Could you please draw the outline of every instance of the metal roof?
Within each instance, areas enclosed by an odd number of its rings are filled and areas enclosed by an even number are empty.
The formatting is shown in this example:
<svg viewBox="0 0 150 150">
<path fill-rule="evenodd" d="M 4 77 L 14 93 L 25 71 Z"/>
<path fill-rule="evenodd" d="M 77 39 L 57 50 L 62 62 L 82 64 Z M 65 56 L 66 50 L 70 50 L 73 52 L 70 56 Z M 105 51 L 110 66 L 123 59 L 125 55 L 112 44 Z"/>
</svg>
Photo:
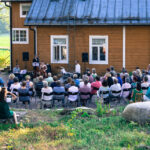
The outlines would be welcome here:
<svg viewBox="0 0 150 150">
<path fill-rule="evenodd" d="M 69 25 L 103 25 L 150 25 L 150 0 L 33 0 L 30 10 L 27 17 L 25 21 L 25 25 Z"/>
<path fill-rule="evenodd" d="M 32 0 L 1 0 L 1 2 L 32 2 Z"/>
</svg>

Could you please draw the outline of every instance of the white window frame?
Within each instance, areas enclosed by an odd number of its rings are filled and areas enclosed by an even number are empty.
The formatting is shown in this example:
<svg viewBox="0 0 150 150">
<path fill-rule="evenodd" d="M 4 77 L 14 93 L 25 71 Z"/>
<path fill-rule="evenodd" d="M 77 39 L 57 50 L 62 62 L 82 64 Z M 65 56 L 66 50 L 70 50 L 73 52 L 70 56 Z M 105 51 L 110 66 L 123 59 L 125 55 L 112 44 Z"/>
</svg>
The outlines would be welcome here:
<svg viewBox="0 0 150 150">
<path fill-rule="evenodd" d="M 90 36 L 89 37 L 89 64 L 102 64 L 107 65 L 108 63 L 108 36 L 103 36 L 99 35 L 101 36 L 97 35 L 97 36 L 92 35 Z M 106 43 L 105 45 L 106 51 L 106 60 L 104 61 L 98 60 L 100 61 L 93 61 L 92 58 L 92 39 L 105 39 Z M 99 56 L 99 50 L 98 52 L 98 58 Z M 99 46 L 98 44 L 97 46 Z"/>
<path fill-rule="evenodd" d="M 69 62 L 69 39 L 68 35 L 51 35 L 50 38 L 51 42 L 50 40 L 51 46 L 51 51 L 50 49 L 51 53 L 51 63 L 54 64 L 68 64 Z M 53 58 L 54 51 L 53 50 L 53 45 L 54 47 L 53 40 L 56 38 L 65 38 L 66 40 L 66 45 L 65 45 L 67 49 L 67 56 L 66 60 L 55 61 Z"/>
<path fill-rule="evenodd" d="M 20 6 L 20 18 L 26 18 L 26 15 L 22 15 L 22 6 L 29 5 L 27 6 L 31 6 L 31 3 L 21 3 Z"/>
<path fill-rule="evenodd" d="M 12 41 L 13 44 L 29 44 L 29 29 L 28 28 L 12 28 L 12 32 L 18 30 L 19 31 L 25 30 L 26 31 L 26 38 L 27 38 L 27 41 Z M 20 35 L 19 38 L 20 38 Z M 12 35 L 13 36 L 13 35 Z M 13 38 L 13 37 L 12 38 Z M 20 39 L 19 39 L 20 40 Z"/>
</svg>

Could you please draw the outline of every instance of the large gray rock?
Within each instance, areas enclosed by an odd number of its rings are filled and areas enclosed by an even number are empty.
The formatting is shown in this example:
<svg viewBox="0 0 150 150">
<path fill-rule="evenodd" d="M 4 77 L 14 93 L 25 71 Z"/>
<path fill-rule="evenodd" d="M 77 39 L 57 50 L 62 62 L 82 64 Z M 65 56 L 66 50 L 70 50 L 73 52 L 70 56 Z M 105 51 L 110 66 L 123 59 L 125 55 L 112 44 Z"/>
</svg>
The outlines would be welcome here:
<svg viewBox="0 0 150 150">
<path fill-rule="evenodd" d="M 137 102 L 139 103 L 134 103 L 127 105 L 127 106 L 124 110 L 122 114 L 123 117 L 128 121 L 132 121 L 137 122 L 141 124 L 148 123 L 150 123 L 150 102 Z"/>
</svg>

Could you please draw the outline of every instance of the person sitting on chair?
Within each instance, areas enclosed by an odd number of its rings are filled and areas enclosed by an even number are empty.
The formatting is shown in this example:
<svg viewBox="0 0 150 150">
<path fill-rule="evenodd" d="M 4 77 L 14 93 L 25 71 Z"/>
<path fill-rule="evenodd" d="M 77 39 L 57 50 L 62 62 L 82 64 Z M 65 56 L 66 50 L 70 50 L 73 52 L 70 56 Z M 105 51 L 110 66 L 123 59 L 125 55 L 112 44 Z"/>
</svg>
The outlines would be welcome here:
<svg viewBox="0 0 150 150">
<path fill-rule="evenodd" d="M 99 77 L 97 75 L 95 78 L 96 81 L 92 83 L 91 84 L 91 96 L 94 96 L 92 95 L 97 94 L 97 92 L 102 85 Z"/>
<path fill-rule="evenodd" d="M 10 94 L 12 97 L 12 99 L 16 99 L 16 97 L 13 93 L 9 92 L 8 92 L 6 88 L 0 88 L 0 119 L 8 119 L 13 117 L 16 125 L 17 123 L 18 125 L 17 116 L 16 118 L 16 113 L 12 111 L 10 111 L 8 103 L 6 101 L 7 94 Z"/>
<path fill-rule="evenodd" d="M 19 95 L 19 101 L 23 102 L 23 105 L 24 103 L 27 108 L 27 104 L 31 103 L 30 102 L 30 96 L 32 95 L 32 91 L 31 93 L 28 88 L 26 86 L 26 81 L 23 81 L 21 87 L 18 91 Z"/>
<path fill-rule="evenodd" d="M 131 88 L 130 79 L 129 78 L 125 78 L 125 82 L 122 86 L 121 97 L 125 98 L 129 98 L 130 100 L 131 96 Z"/>
<path fill-rule="evenodd" d="M 108 83 L 106 79 L 104 79 L 102 83 L 102 85 L 99 89 L 98 93 L 97 93 L 99 97 L 103 99 L 104 103 L 105 104 L 109 104 L 109 93 L 110 89 L 108 85 Z"/>
<path fill-rule="evenodd" d="M 148 81 L 148 77 L 146 76 L 144 76 L 144 79 L 142 80 L 144 80 L 142 84 L 141 85 L 143 92 L 144 96 L 145 95 L 150 85 L 150 83 Z"/>
<path fill-rule="evenodd" d="M 55 100 L 61 100 L 62 101 L 62 105 L 64 108 L 65 100 L 65 90 L 64 85 L 63 87 L 60 81 L 57 81 L 57 85 L 53 88 L 53 94 L 54 92 L 53 99 L 53 106 L 55 102 Z"/>
<path fill-rule="evenodd" d="M 72 87 L 68 88 L 68 100 L 72 102 L 74 101 L 78 101 L 78 94 L 77 94 L 79 91 L 78 87 L 75 86 L 75 82 L 73 81 L 71 82 L 71 86 Z"/>
<path fill-rule="evenodd" d="M 0 87 L 4 87 L 4 82 L 2 78 L 0 76 Z"/>
<path fill-rule="evenodd" d="M 41 97 L 42 93 L 41 94 L 41 90 L 43 87 L 43 76 L 41 76 L 40 75 L 39 80 L 36 84 L 35 88 L 36 92 L 36 95 L 39 97 Z"/>
<path fill-rule="evenodd" d="M 113 98 L 120 97 L 121 91 L 121 86 L 118 82 L 118 79 L 116 78 L 114 79 L 114 83 L 110 88 L 110 96 Z"/>
<path fill-rule="evenodd" d="M 7 87 L 8 91 L 10 91 L 10 87 L 14 82 L 15 75 L 12 73 L 9 75 L 9 79 L 7 83 Z"/>
<path fill-rule="evenodd" d="M 141 87 L 141 83 L 139 82 L 137 82 L 137 84 L 136 89 L 133 89 L 131 97 L 131 101 L 136 102 L 136 96 L 137 94 L 141 94 L 142 96 L 143 92 Z M 142 101 L 142 100 L 143 99 L 139 100 Z M 142 98 L 142 97 L 141 96 L 141 98 Z"/>
<path fill-rule="evenodd" d="M 90 100 L 91 87 L 88 86 L 88 82 L 89 84 L 88 80 L 84 80 L 84 85 L 79 88 L 80 96 L 81 105 L 86 106 L 87 101 Z"/>
<path fill-rule="evenodd" d="M 53 99 L 53 89 L 51 87 L 48 86 L 48 82 L 47 81 L 43 81 L 43 87 L 41 91 L 42 92 L 42 106 L 43 104 L 47 104 L 47 102 L 50 102 Z M 43 107 L 43 106 L 42 107 Z"/>
<path fill-rule="evenodd" d="M 54 81 L 52 76 L 51 73 L 48 73 L 48 78 L 47 78 L 44 80 L 48 82 L 48 86 L 50 86 L 53 81 Z"/>
<path fill-rule="evenodd" d="M 146 93 L 143 97 L 144 101 L 150 101 L 150 87 L 149 87 Z"/>
</svg>

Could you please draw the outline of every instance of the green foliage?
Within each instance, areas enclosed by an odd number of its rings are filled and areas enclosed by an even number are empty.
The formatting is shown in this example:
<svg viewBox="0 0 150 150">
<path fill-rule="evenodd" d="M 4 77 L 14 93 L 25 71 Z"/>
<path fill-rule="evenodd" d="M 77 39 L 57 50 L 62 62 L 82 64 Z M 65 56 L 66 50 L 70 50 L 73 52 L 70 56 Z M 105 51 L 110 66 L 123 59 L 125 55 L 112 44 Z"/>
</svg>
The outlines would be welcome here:
<svg viewBox="0 0 150 150">
<path fill-rule="evenodd" d="M 8 33 L 9 31 L 9 11 L 8 7 L 5 6 L 4 3 L 0 2 L 0 34 L 4 33 Z"/>
<path fill-rule="evenodd" d="M 10 38 L 9 34 L 0 34 L 0 48 L 10 49 L 8 48 L 10 48 Z"/>
<path fill-rule="evenodd" d="M 0 68 L 4 68 L 10 65 L 10 51 L 6 50 L 1 50 L 0 48 Z"/>
<path fill-rule="evenodd" d="M 96 111 L 98 116 L 101 117 L 105 114 L 109 112 L 110 108 L 110 104 L 109 106 L 105 105 L 104 108 L 101 103 L 97 101 L 96 103 L 97 107 L 97 110 Z"/>
<path fill-rule="evenodd" d="M 37 124 L 20 124 L 17 130 L 14 126 L 6 125 L 0 125 L 0 145 L 9 146 L 13 149 L 39 149 L 41 148 L 45 150 L 54 149 L 67 149 L 100 150 L 98 149 L 105 150 L 120 150 L 122 149 L 135 150 L 142 144 L 146 146 L 150 146 L 150 133 L 149 135 L 150 127 L 148 124 L 141 126 L 136 123 L 132 122 L 127 122 L 120 116 L 112 116 L 119 112 L 117 111 L 122 111 L 123 107 L 115 109 L 108 115 L 107 110 L 110 108 L 102 108 L 105 110 L 101 118 L 96 115 L 90 115 L 86 110 L 78 109 L 72 112 L 71 115 L 60 117 L 60 113 L 56 111 L 36 111 L 35 115 L 42 116 L 46 116 L 50 118 L 54 116 L 54 120 L 49 123 L 48 122 Z M 31 111 L 31 114 L 34 114 L 35 111 Z M 57 121 L 56 118 L 60 118 Z M 106 111 L 107 117 L 105 114 Z"/>
</svg>

